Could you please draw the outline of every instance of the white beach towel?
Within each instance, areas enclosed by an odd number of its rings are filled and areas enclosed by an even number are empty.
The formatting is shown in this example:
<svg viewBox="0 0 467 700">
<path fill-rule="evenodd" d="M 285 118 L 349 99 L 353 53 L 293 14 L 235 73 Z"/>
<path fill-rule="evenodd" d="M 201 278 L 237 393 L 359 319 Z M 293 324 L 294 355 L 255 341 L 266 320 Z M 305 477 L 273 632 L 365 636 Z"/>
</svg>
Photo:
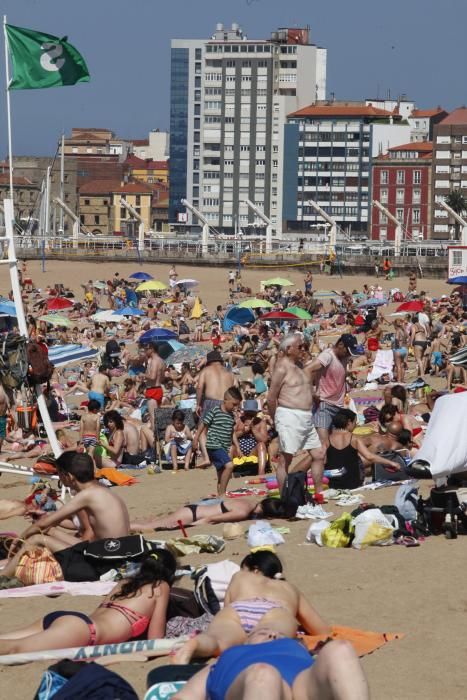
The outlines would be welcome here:
<svg viewBox="0 0 467 700">
<path fill-rule="evenodd" d="M 389 374 L 391 381 L 393 378 L 393 369 L 394 359 L 392 350 L 377 350 L 372 370 L 368 373 L 367 382 L 371 382 L 379 378 L 385 374 Z"/>
</svg>

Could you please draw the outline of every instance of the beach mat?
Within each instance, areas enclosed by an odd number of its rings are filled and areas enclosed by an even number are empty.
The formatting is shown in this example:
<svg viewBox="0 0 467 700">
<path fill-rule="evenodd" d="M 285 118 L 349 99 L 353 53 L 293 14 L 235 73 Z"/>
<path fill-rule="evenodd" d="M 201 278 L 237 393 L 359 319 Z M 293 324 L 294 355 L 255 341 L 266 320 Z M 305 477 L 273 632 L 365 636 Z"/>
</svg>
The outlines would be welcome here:
<svg viewBox="0 0 467 700">
<path fill-rule="evenodd" d="M 375 651 L 387 643 L 404 637 L 404 633 L 381 633 L 357 629 L 343 626 L 333 625 L 331 628 L 331 635 L 306 635 L 302 638 L 307 648 L 311 652 L 317 652 L 322 644 L 329 640 L 341 640 L 350 642 L 358 656 L 362 657 Z"/>
</svg>

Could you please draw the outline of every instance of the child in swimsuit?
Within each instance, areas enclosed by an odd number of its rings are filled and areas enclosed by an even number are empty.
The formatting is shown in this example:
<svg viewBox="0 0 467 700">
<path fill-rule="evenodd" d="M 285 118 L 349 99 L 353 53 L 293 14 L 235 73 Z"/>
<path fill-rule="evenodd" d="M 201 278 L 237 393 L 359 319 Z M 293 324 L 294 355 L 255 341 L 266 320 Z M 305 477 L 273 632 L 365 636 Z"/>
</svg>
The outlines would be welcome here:
<svg viewBox="0 0 467 700">
<path fill-rule="evenodd" d="M 150 638 L 163 638 L 165 634 L 166 612 L 170 590 L 176 570 L 176 560 L 168 550 L 156 549 L 142 561 L 140 570 L 135 576 L 124 580 L 115 587 L 109 597 L 89 616 L 83 613 L 72 611 L 58 611 L 47 614 L 42 621 L 42 632 L 37 630 L 37 622 L 23 631 L 31 631 L 20 638 L 9 638 L 8 633 L 0 635 L 0 654 L 6 654 L 88 645 L 120 643 L 140 636 L 147 631 Z"/>
</svg>

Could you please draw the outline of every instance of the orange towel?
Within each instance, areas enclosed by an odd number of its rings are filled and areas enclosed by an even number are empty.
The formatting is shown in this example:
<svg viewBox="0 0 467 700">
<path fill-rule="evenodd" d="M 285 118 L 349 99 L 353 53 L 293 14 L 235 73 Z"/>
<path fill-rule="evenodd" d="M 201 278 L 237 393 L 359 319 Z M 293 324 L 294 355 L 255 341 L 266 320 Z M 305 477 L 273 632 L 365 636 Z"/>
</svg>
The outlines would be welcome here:
<svg viewBox="0 0 467 700">
<path fill-rule="evenodd" d="M 106 467 L 104 468 L 95 470 L 95 474 L 96 478 L 105 478 L 111 482 L 115 485 L 124 486 L 128 486 L 137 483 L 137 479 L 121 472 L 114 468 L 110 467 Z"/>
<path fill-rule="evenodd" d="M 311 636 L 307 635 L 301 638 L 310 652 L 317 651 L 320 645 L 329 639 L 336 640 L 343 640 L 351 642 L 358 656 L 361 657 L 373 652 L 388 642 L 403 638 L 403 633 L 380 633 L 333 625 L 331 635 L 315 635 Z"/>
</svg>

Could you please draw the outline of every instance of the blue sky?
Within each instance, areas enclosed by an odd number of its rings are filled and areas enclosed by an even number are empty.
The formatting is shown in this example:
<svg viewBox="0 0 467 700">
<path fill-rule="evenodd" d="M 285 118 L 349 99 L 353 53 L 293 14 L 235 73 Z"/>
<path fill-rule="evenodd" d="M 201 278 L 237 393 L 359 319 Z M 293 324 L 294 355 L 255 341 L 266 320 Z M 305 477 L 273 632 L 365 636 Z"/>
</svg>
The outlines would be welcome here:
<svg viewBox="0 0 467 700">
<path fill-rule="evenodd" d="M 278 27 L 310 25 L 313 42 L 328 49 L 328 94 L 334 92 L 337 99 L 362 99 L 370 97 L 405 93 L 423 107 L 441 105 L 449 110 L 467 102 L 464 76 L 467 57 L 465 30 L 467 23 L 467 4 L 464 0 L 330 0 L 236 0 L 54 0 L 3 0 L 2 9 L 8 16 L 9 23 L 68 37 L 84 56 L 90 69 L 92 82 L 68 88 L 12 92 L 14 153 L 52 155 L 62 129 L 68 134 L 73 126 L 109 127 L 123 137 L 145 138 L 151 128 L 168 128 L 169 101 L 170 38 L 209 37 L 218 22 L 238 22 L 250 38 L 262 38 Z M 0 157 L 7 151 L 5 99 L 0 105 Z M 4 95 L 4 66 L 2 61 L 0 84 Z"/>
</svg>

